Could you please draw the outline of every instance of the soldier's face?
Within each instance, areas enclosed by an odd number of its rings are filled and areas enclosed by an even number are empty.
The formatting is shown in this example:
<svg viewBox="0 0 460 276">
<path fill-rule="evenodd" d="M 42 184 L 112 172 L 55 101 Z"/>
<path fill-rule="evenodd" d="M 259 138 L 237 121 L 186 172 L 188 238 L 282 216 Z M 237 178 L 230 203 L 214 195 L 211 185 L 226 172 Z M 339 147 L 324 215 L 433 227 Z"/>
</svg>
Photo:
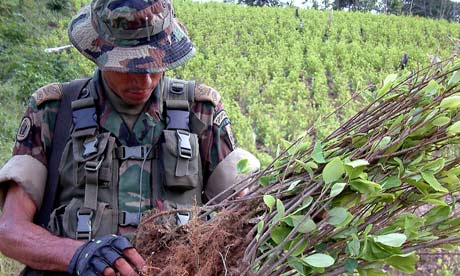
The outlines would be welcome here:
<svg viewBox="0 0 460 276">
<path fill-rule="evenodd" d="M 150 96 L 158 84 L 163 74 L 164 73 L 152 73 L 140 74 L 128 73 L 109 71 L 103 71 L 102 74 L 108 85 L 124 102 L 130 105 L 136 105 L 146 103 Z"/>
</svg>

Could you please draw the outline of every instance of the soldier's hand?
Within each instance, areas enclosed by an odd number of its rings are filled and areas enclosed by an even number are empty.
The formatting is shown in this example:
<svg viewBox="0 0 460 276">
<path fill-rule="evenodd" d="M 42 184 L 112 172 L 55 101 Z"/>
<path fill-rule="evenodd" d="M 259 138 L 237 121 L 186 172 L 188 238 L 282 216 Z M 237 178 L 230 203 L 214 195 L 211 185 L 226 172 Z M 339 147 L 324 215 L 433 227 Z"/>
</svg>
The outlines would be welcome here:
<svg viewBox="0 0 460 276">
<path fill-rule="evenodd" d="M 89 241 L 77 249 L 69 265 L 67 272 L 71 274 L 82 275 L 100 275 L 102 274 L 107 276 L 114 275 L 121 275 L 125 276 L 138 275 L 146 263 L 127 239 L 123 236 L 107 235 L 102 237 Z"/>
</svg>

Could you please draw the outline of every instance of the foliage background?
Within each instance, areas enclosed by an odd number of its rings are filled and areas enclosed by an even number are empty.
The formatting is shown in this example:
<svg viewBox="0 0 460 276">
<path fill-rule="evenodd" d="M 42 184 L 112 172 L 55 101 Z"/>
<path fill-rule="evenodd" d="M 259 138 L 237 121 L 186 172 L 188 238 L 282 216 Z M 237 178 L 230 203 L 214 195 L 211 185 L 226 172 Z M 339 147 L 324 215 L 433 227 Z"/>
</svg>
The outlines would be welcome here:
<svg viewBox="0 0 460 276">
<path fill-rule="evenodd" d="M 254 152 L 265 164 L 292 140 L 302 133 L 310 125 L 346 102 L 355 92 L 378 85 L 389 74 L 399 70 L 401 58 L 404 53 L 409 54 L 409 62 L 404 70 L 413 70 L 429 64 L 431 60 L 446 57 L 451 54 L 460 35 L 460 25 L 442 20 L 430 20 L 413 17 L 399 17 L 392 15 L 376 15 L 357 12 L 304 10 L 297 11 L 291 7 L 280 8 L 250 7 L 212 3 L 197 4 L 187 1 L 179 0 L 174 2 L 178 17 L 184 22 L 197 48 L 197 54 L 186 66 L 168 74 L 181 78 L 198 80 L 218 89 L 222 95 L 240 146 Z M 46 54 L 43 49 L 68 44 L 66 28 L 71 16 L 89 0 L 2 0 L 0 6 L 0 114 L 0 166 L 8 159 L 18 124 L 28 98 L 34 90 L 50 82 L 61 82 L 80 77 L 91 75 L 95 67 L 74 49 L 58 54 Z M 311 139 L 322 137 L 374 96 L 371 92 L 355 99 L 325 128 L 317 129 Z M 0 274 L 4 275 L 14 270 L 8 261 L 0 260 Z"/>
</svg>

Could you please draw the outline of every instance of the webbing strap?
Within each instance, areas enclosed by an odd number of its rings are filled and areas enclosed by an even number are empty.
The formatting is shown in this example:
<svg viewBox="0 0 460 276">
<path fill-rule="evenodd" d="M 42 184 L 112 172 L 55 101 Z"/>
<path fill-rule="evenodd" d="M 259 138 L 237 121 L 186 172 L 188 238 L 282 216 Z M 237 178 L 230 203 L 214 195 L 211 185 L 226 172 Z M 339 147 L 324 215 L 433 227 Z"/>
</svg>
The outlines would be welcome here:
<svg viewBox="0 0 460 276">
<path fill-rule="evenodd" d="M 99 171 L 103 160 L 102 158 L 98 160 L 93 161 L 93 160 L 85 162 L 85 178 L 86 182 L 85 186 L 84 203 L 83 207 L 88 208 L 95 211 L 97 208 L 98 185 L 99 183 Z"/>
<path fill-rule="evenodd" d="M 54 135 L 52 143 L 52 149 L 47 157 L 48 163 L 47 182 L 45 189 L 43 202 L 34 219 L 37 224 L 47 228 L 51 213 L 55 206 L 55 201 L 59 179 L 59 174 L 58 169 L 63 151 L 69 136 L 70 129 L 72 124 L 71 102 L 78 98 L 79 94 L 91 79 L 87 78 L 88 79 L 80 79 L 65 83 L 63 83 L 63 97 L 60 104 L 56 119 L 56 124 L 54 130 Z"/>
</svg>

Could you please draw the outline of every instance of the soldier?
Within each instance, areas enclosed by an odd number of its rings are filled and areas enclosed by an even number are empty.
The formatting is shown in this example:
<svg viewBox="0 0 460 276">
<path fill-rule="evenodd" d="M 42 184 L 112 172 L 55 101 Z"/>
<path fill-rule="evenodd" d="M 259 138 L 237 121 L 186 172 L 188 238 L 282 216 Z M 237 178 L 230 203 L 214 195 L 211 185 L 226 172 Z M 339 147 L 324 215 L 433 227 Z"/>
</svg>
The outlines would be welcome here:
<svg viewBox="0 0 460 276">
<path fill-rule="evenodd" d="M 98 67 L 92 78 L 61 84 L 52 84 L 38 89 L 32 96 L 18 131 L 12 157 L 0 171 L 0 187 L 3 212 L 0 218 L 0 252 L 27 265 L 21 275 L 137 275 L 146 263 L 127 239 L 136 228 L 144 211 L 155 208 L 159 210 L 178 209 L 201 203 L 219 194 L 234 192 L 229 188 L 236 178 L 235 164 L 242 158 L 247 158 L 252 168 L 257 170 L 259 161 L 246 151 L 236 148 L 229 121 L 218 93 L 210 87 L 192 82 L 165 78 L 164 72 L 182 65 L 191 58 L 195 50 L 184 28 L 176 18 L 170 0 L 93 0 L 90 5 L 83 8 L 71 22 L 68 30 L 71 43 Z M 189 213 L 177 212 L 177 223 L 186 223 L 190 217 Z"/>
</svg>

